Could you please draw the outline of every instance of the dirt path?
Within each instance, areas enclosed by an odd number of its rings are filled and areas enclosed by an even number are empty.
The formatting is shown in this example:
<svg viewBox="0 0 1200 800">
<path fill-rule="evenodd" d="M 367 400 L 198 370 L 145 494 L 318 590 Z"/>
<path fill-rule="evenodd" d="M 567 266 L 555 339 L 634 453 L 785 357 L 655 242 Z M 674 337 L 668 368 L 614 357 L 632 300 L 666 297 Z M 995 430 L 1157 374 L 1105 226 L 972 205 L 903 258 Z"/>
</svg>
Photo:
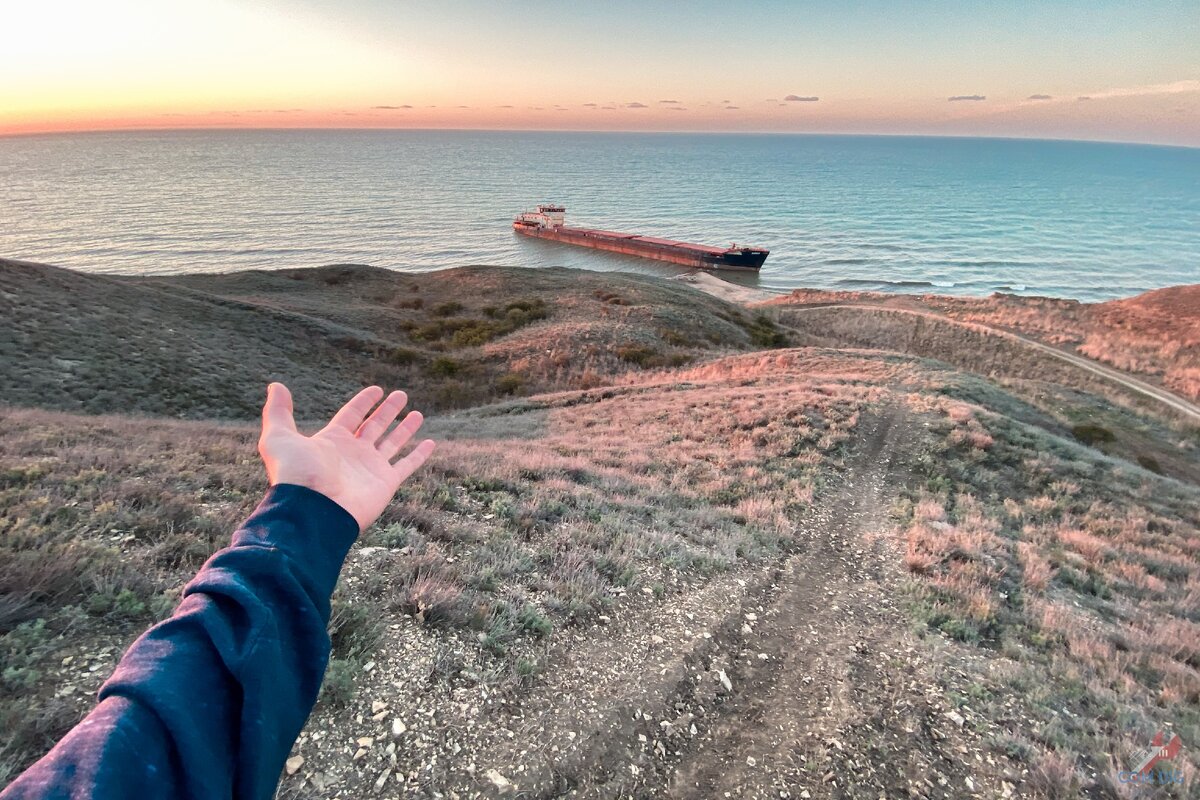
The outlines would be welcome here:
<svg viewBox="0 0 1200 800">
<path fill-rule="evenodd" d="M 682 761 L 670 786 L 670 796 L 680 798 L 735 796 L 766 797 L 794 789 L 800 791 L 815 778 L 805 766 L 821 759 L 836 738 L 827 735 L 856 712 L 855 687 L 849 683 L 853 665 L 866 641 L 875 647 L 893 637 L 878 629 L 881 613 L 890 603 L 878 584 L 883 553 L 864 553 L 865 538 L 886 526 L 886 485 L 898 427 L 894 410 L 877 422 L 858 459 L 859 468 L 826 503 L 807 532 L 808 550 L 790 561 L 780 578 L 781 591 L 747 627 L 752 631 L 740 644 L 753 655 L 734 671 L 735 690 L 697 747 Z"/>
<path fill-rule="evenodd" d="M 840 308 L 859 310 L 881 310 L 930 318 L 949 324 L 986 330 L 996 335 L 1004 336 L 1163 404 L 1193 422 L 1200 422 L 1200 406 L 1170 391 L 1116 369 L 1108 367 L 1093 360 L 1015 332 L 977 323 L 966 323 L 929 311 L 868 303 L 828 303 L 803 306 L 783 306 L 790 311 L 801 312 L 806 310 Z M 709 273 L 691 272 L 674 278 L 699 290 L 728 301 L 747 305 L 759 303 L 780 297 L 778 293 L 734 284 Z"/>
<path fill-rule="evenodd" d="M 524 690 L 496 690 L 462 677 L 483 666 L 468 657 L 478 647 L 437 646 L 436 634 L 414 623 L 399 622 L 362 688 L 365 713 L 332 737 L 341 747 L 301 743 L 315 793 L 295 797 L 328 796 L 333 785 L 363 786 L 362 797 L 404 796 L 478 798 L 794 798 L 963 797 L 975 791 L 997 797 L 978 729 L 954 723 L 946 696 L 958 677 L 971 672 L 928 640 L 917 640 L 901 608 L 901 555 L 889 529 L 888 511 L 908 473 L 902 456 L 920 429 L 903 405 L 886 405 L 859 421 L 857 448 L 812 515 L 797 521 L 799 549 L 786 560 L 713 576 L 702 583 L 678 586 L 659 600 L 642 591 L 622 600 L 621 613 L 602 616 L 599 625 L 564 628 L 538 657 L 540 671 Z M 404 723 L 391 729 L 391 713 Z"/>
<path fill-rule="evenodd" d="M 758 613 L 747 613 L 739 646 L 742 657 L 728 673 L 733 689 L 709 719 L 705 733 L 680 760 L 665 789 L 672 798 L 753 797 L 876 797 L 917 792 L 923 796 L 953 796 L 966 788 L 966 773 L 934 733 L 944 712 L 926 694 L 920 654 L 897 607 L 896 555 L 884 533 L 898 478 L 896 454 L 907 434 L 907 417 L 894 408 L 874 421 L 851 474 L 806 528 L 807 550 L 789 561 L 778 580 L 775 593 Z"/>
<path fill-rule="evenodd" d="M 1193 422 L 1200 422 L 1200 406 L 1163 388 L 1152 384 L 1084 357 L 1038 341 L 1023 335 L 978 323 L 965 323 L 943 315 L 926 311 L 868 304 L 841 303 L 837 304 L 785 307 L 792 312 L 837 309 L 885 311 L 889 313 L 905 314 L 933 319 L 948 324 L 976 330 L 985 330 L 992 334 L 1005 337 L 1039 351 L 1161 403 Z"/>
</svg>

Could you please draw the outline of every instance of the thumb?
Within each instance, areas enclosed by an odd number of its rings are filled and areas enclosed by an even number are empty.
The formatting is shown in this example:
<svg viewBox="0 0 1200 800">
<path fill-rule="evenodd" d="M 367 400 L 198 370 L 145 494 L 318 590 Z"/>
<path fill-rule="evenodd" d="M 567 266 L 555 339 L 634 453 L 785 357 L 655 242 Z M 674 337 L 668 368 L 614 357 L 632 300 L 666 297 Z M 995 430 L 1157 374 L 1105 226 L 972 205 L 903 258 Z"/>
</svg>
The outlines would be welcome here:
<svg viewBox="0 0 1200 800">
<path fill-rule="evenodd" d="M 267 397 L 263 410 L 263 434 L 273 431 L 285 431 L 296 432 L 296 426 L 294 421 L 292 396 L 287 387 L 281 383 L 276 382 L 269 384 Z"/>
</svg>

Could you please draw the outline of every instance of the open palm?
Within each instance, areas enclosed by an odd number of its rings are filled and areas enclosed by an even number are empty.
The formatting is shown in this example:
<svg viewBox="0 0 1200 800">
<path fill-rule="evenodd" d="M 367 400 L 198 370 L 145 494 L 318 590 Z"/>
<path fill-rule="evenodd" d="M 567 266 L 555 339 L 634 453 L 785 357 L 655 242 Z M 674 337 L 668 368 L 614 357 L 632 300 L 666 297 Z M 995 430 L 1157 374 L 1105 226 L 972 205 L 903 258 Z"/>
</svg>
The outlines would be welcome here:
<svg viewBox="0 0 1200 800">
<path fill-rule="evenodd" d="M 384 510 L 401 484 L 426 461 L 435 448 L 432 440 L 423 440 L 403 458 L 393 461 L 422 425 L 423 417 L 419 411 L 410 411 L 396 427 L 391 427 L 407 403 L 407 395 L 402 391 L 394 391 L 384 399 L 384 389 L 374 386 L 363 389 L 339 410 L 325 427 L 312 436 L 304 436 L 296 428 L 290 391 L 282 383 L 272 383 L 268 388 L 259 447 L 271 485 L 282 483 L 300 485 L 321 493 L 341 506 L 357 520 L 361 529 L 368 527 Z"/>
</svg>

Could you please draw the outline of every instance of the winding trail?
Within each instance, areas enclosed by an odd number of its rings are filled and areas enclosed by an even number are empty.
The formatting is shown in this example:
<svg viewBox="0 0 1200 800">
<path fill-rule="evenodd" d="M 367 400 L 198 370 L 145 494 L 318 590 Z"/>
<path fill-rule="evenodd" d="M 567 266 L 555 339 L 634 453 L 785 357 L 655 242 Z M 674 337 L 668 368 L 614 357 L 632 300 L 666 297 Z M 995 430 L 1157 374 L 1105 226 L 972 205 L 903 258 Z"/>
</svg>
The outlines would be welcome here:
<svg viewBox="0 0 1200 800">
<path fill-rule="evenodd" d="M 969 768 L 945 740 L 931 732 L 942 710 L 910 687 L 924 684 L 919 653 L 899 605 L 897 559 L 888 536 L 889 512 L 905 467 L 900 456 L 912 437 L 911 422 L 903 406 L 890 406 L 865 422 L 866 436 L 845 480 L 805 525 L 803 552 L 789 559 L 775 583 L 776 591 L 747 617 L 736 647 L 742 655 L 729 671 L 733 691 L 707 715 L 703 733 L 682 756 L 665 786 L 644 795 L 689 800 L 719 798 L 907 796 L 916 785 L 924 797 L 948 797 L 965 784 Z M 946 789 L 925 785 L 931 774 L 943 778 Z"/>
<path fill-rule="evenodd" d="M 879 313 L 902 314 L 932 319 L 936 321 L 974 331 L 1002 337 L 1017 342 L 1161 403 L 1194 422 L 1200 422 L 1200 406 L 1165 389 L 1089 359 L 1013 332 L 977 323 L 969 323 L 931 312 L 870 304 L 835 303 L 831 304 L 799 306 L 784 306 L 789 312 L 796 313 L 820 310 L 841 309 Z"/>
</svg>

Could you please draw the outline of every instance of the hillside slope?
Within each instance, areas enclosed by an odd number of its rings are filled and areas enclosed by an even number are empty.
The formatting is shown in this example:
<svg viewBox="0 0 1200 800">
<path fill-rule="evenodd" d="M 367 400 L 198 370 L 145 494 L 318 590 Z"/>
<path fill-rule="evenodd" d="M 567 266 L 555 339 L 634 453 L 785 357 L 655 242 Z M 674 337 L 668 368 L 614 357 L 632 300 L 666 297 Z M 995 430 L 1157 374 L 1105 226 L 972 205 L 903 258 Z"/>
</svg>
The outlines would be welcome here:
<svg viewBox="0 0 1200 800">
<path fill-rule="evenodd" d="M 464 268 L 413 275 L 363 266 L 151 278 L 101 276 L 0 259 L 0 402 L 100 413 L 133 412 L 195 418 L 254 418 L 264 385 L 282 379 L 309 400 L 308 411 L 315 416 L 329 414 L 346 394 L 366 383 L 405 385 L 421 408 L 433 410 L 467 405 L 511 394 L 597 385 L 613 373 L 635 367 L 685 363 L 710 352 L 734 352 L 783 342 L 778 332 L 738 307 L 684 288 L 641 276 L 556 269 Z"/>
<path fill-rule="evenodd" d="M 803 797 L 1114 797 L 1126 791 L 1116 776 L 1160 728 L 1200 742 L 1200 487 L 1189 479 L 1200 459 L 1175 428 L 1052 376 L 1006 378 L 1019 354 L 992 354 L 993 380 L 928 359 L 878 350 L 811 346 L 735 352 L 779 341 L 773 326 L 659 280 L 598 276 L 629 305 L 602 301 L 570 272 L 447 270 L 411 293 L 464 306 L 448 315 L 413 316 L 380 300 L 397 279 L 372 270 L 329 268 L 293 278 L 284 273 L 73 284 L 71 273 L 30 271 L 14 289 L 32 294 L 30 275 L 44 281 L 36 300 L 55 324 L 41 328 L 32 312 L 17 321 L 23 347 L 63 357 L 33 337 L 47 329 L 82 349 L 76 372 L 90 381 L 171 361 L 147 352 L 157 330 L 203 332 L 205 319 L 240 327 L 189 344 L 181 352 L 212 359 L 249 387 L 259 376 L 220 351 L 250 337 L 242 358 L 285 357 L 299 409 L 341 399 L 317 397 L 326 363 L 304 352 L 345 331 L 383 341 L 393 325 L 488 317 L 482 306 L 540 297 L 551 311 L 477 346 L 405 339 L 429 362 L 446 354 L 498 369 L 565 345 L 572 330 L 603 337 L 604 346 L 642 341 L 652 356 L 595 355 L 589 388 L 568 388 L 443 412 L 427 424 L 440 450 L 354 548 L 333 606 L 334 656 L 317 710 L 296 746 L 280 797 Z M 0 783 L 40 754 L 84 711 L 124 647 L 149 621 L 168 613 L 183 583 L 253 505 L 266 485 L 253 446 L 259 384 L 239 404 L 180 385 L 172 396 L 147 387 L 141 416 L 66 413 L 34 361 L 12 349 L 44 390 L 0 407 Z M 1168 462 L 1139 465 L 1133 453 L 1083 444 L 1061 405 L 1091 418 L 1117 419 Z M 362 353 L 337 365 L 345 380 L 363 382 L 379 357 Z M 253 329 L 277 323 L 286 333 L 319 326 L 301 348 Z M 135 343 L 134 367 L 103 358 L 121 342 Z M 1173 765 L 1194 777 L 1197 756 L 1187 747 Z M 1159 797 L 1187 797 L 1188 785 L 1161 787 Z M 723 345 L 693 346 L 713 334 L 730 337 Z M 688 365 L 652 357 L 690 354 Z"/>
<path fill-rule="evenodd" d="M 821 306 L 845 303 L 868 304 L 894 308 L 932 311 L 965 322 L 975 322 L 1020 333 L 1049 344 L 1058 346 L 1154 381 L 1193 401 L 1200 400 L 1200 284 L 1157 289 L 1132 298 L 1092 304 L 1063 299 L 995 294 L 986 298 L 799 290 L 765 304 L 771 306 Z"/>
</svg>

